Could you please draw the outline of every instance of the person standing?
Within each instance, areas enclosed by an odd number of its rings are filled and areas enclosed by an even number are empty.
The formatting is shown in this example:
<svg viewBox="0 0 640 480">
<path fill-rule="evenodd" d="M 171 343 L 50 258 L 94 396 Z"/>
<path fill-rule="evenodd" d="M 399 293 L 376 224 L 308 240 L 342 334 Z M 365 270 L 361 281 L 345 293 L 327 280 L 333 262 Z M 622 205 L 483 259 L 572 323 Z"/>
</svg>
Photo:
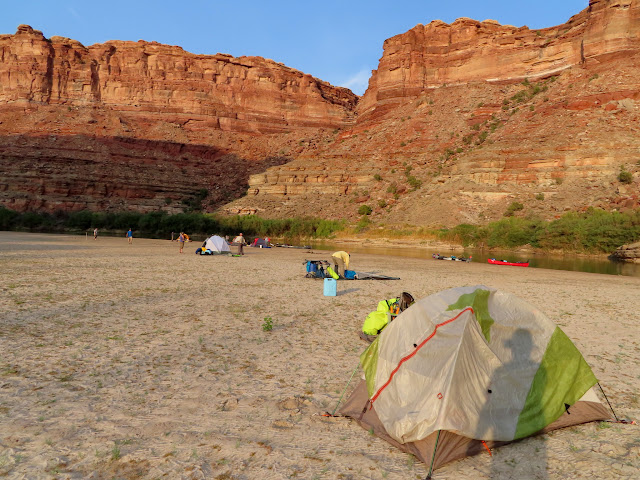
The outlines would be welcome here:
<svg viewBox="0 0 640 480">
<path fill-rule="evenodd" d="M 349 265 L 350 255 L 347 251 L 338 251 L 332 254 L 332 260 L 334 265 L 334 269 L 336 274 L 340 275 L 342 270 L 342 276 L 344 276 L 344 271 L 349 269 Z"/>
<path fill-rule="evenodd" d="M 127 238 L 129 244 L 132 244 L 133 236 L 131 227 L 126 234 L 126 238 Z"/>
<path fill-rule="evenodd" d="M 182 232 L 181 231 L 178 237 L 179 249 L 179 253 L 183 253 L 183 249 L 185 241 L 185 234 Z"/>
<path fill-rule="evenodd" d="M 94 228 L 94 240 L 97 240 L 98 230 L 98 228 Z"/>
<path fill-rule="evenodd" d="M 246 243 L 247 243 L 243 235 L 243 233 L 240 233 L 239 235 L 234 238 L 233 243 L 237 244 L 238 246 L 238 254 L 243 255 L 244 255 L 243 248 Z"/>
</svg>

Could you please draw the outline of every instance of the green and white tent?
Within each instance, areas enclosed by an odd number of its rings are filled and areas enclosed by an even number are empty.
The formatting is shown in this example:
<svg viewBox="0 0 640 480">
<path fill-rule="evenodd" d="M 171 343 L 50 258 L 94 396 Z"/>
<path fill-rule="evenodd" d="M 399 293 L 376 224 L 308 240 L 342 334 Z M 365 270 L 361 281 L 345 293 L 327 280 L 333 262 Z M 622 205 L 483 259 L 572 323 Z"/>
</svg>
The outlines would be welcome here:
<svg viewBox="0 0 640 480">
<path fill-rule="evenodd" d="M 360 358 L 365 377 L 342 408 L 340 413 L 354 418 L 365 428 L 436 468 L 452 460 L 477 453 L 488 448 L 561 427 L 612 418 L 592 389 L 597 381 L 591 369 L 570 339 L 542 312 L 513 295 L 483 286 L 452 288 L 417 301 L 387 326 Z"/>
</svg>

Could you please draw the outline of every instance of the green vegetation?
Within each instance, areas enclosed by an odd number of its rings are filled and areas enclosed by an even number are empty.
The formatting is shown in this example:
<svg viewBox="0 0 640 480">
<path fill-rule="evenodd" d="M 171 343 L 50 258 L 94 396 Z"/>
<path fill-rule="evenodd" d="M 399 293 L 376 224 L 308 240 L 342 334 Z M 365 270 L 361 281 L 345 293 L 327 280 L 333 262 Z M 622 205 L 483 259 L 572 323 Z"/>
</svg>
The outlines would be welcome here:
<svg viewBox="0 0 640 480">
<path fill-rule="evenodd" d="M 580 213 L 573 212 L 567 213 L 558 219 L 549 222 L 533 218 L 508 217 L 484 226 L 463 224 L 451 229 L 444 229 L 439 232 L 439 237 L 444 240 L 458 242 L 466 246 L 485 245 L 491 248 L 515 248 L 527 245 L 545 250 L 558 250 L 594 253 L 610 253 L 620 246 L 640 240 L 640 209 L 627 212 L 608 212 L 590 207 L 586 212 Z"/>
<path fill-rule="evenodd" d="M 272 331 L 273 327 L 273 322 L 272 317 L 268 316 L 266 317 L 264 317 L 264 321 L 262 325 L 262 329 L 267 332 Z"/>
<path fill-rule="evenodd" d="M 460 243 L 465 246 L 486 246 L 490 248 L 516 248 L 527 245 L 544 250 L 561 250 L 569 252 L 600 253 L 611 253 L 619 246 L 632 243 L 640 240 L 640 209 L 622 212 L 611 212 L 590 208 L 582 213 L 570 212 L 553 221 L 546 221 L 536 218 L 508 216 L 498 221 L 481 226 L 468 224 L 462 224 L 450 229 L 433 230 L 421 228 L 396 228 L 383 230 L 375 229 L 369 234 L 394 238 L 412 236 L 417 238 L 436 237 L 444 241 Z M 130 227 L 140 236 L 169 238 L 171 232 L 186 231 L 193 235 L 206 234 L 234 235 L 241 231 L 247 236 L 267 236 L 292 240 L 303 238 L 329 238 L 346 229 L 344 222 L 305 218 L 270 220 L 253 215 L 247 216 L 220 217 L 195 213 L 171 215 L 161 212 L 143 214 L 134 212 L 108 213 L 83 211 L 79 212 L 50 214 L 30 212 L 20 213 L 0 207 L 0 230 L 9 230 L 43 232 L 83 232 L 97 227 L 103 231 L 121 235 Z M 363 213 L 353 232 L 360 233 L 368 229 L 371 224 L 370 216 L 371 207 L 361 204 L 360 209 L 367 209 L 370 213 Z M 516 212 L 524 208 L 520 202 L 512 202 L 507 211 Z M 542 195 L 538 194 L 537 199 L 542 200 Z"/>
<path fill-rule="evenodd" d="M 160 211 L 143 214 L 138 212 L 118 212 L 111 213 L 86 211 L 58 213 L 54 214 L 30 212 L 19 213 L 0 206 L 0 230 L 60 233 L 67 232 L 76 233 L 83 232 L 97 228 L 102 231 L 118 234 L 123 233 L 131 227 L 138 236 L 169 238 L 171 233 L 184 231 L 192 235 L 208 235 L 212 234 L 227 235 L 235 235 L 241 231 L 247 236 L 268 236 L 288 239 L 303 238 L 328 238 L 344 228 L 344 222 L 311 218 L 265 219 L 254 215 L 224 217 L 199 213 L 184 213 L 172 215 Z"/>
<path fill-rule="evenodd" d="M 377 181 L 381 181 L 382 179 L 382 178 L 380 174 L 376 174 L 372 177 Z"/>
<path fill-rule="evenodd" d="M 368 205 L 364 204 L 366 205 L 361 205 L 358 210 L 358 214 L 361 215 L 370 215 L 372 212 L 372 208 Z"/>
<path fill-rule="evenodd" d="M 520 211 L 524 209 L 524 205 L 520 202 L 514 201 L 509 206 L 504 214 L 504 216 L 513 216 L 513 215 L 516 211 Z"/>
<path fill-rule="evenodd" d="M 629 184 L 633 182 L 633 174 L 622 167 L 621 168 L 620 172 L 618 176 L 618 180 L 622 183 L 627 184 Z"/>
</svg>

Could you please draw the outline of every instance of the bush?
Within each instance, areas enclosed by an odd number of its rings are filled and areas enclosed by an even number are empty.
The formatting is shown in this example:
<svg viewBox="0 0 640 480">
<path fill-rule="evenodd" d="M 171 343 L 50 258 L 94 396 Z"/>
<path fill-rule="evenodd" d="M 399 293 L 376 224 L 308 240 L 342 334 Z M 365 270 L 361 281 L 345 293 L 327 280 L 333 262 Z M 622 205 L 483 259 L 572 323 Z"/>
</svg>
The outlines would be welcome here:
<svg viewBox="0 0 640 480">
<path fill-rule="evenodd" d="M 524 205 L 520 202 L 514 201 L 508 207 L 504 215 L 508 217 L 513 215 L 516 211 L 520 211 L 524 209 Z"/>
<path fill-rule="evenodd" d="M 618 176 L 618 180 L 622 183 L 627 184 L 629 184 L 633 182 L 633 177 L 632 173 L 626 170 L 622 169 L 621 170 Z"/>
<path fill-rule="evenodd" d="M 422 181 L 413 176 L 409 176 L 407 179 L 407 181 L 411 187 L 415 190 L 419 189 L 422 185 Z"/>
<path fill-rule="evenodd" d="M 368 205 L 364 204 L 366 205 L 361 205 L 358 210 L 358 214 L 361 215 L 370 215 L 372 212 L 372 208 Z"/>
<path fill-rule="evenodd" d="M 16 225 L 16 221 L 19 216 L 17 212 L 8 209 L 4 207 L 0 207 L 0 230 L 9 230 Z"/>
<path fill-rule="evenodd" d="M 544 193 L 538 193 L 537 195 L 536 193 L 535 199 L 540 201 L 544 200 L 544 197 L 545 199 Z"/>
<path fill-rule="evenodd" d="M 373 176 L 374 180 L 379 181 L 383 180 L 382 179 L 381 175 L 380 174 L 376 174 Z"/>
</svg>

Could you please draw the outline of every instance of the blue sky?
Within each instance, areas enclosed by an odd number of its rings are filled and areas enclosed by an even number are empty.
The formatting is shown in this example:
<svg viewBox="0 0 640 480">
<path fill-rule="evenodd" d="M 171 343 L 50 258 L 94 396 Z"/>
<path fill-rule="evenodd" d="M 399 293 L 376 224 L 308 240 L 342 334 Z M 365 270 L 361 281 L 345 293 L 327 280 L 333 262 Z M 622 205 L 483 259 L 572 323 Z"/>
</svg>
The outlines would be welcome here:
<svg viewBox="0 0 640 480">
<path fill-rule="evenodd" d="M 155 1 L 139 0 L 83 1 L 71 0 L 4 0 L 0 9 L 0 34 L 15 33 L 18 24 L 27 24 L 43 32 L 46 37 L 57 35 L 75 39 L 87 46 L 109 40 L 145 40 L 180 46 L 190 52 L 201 54 L 227 53 L 235 56 L 254 55 L 272 59 L 336 85 L 346 86 L 358 94 L 364 93 L 371 70 L 376 69 L 385 39 L 406 31 L 420 23 L 425 24 L 437 19 L 450 23 L 462 16 L 478 20 L 493 19 L 505 24 L 543 28 L 560 24 L 588 6 L 588 0 L 539 0 L 532 2 L 513 0 L 387 0 L 354 0 L 311 2 L 287 0 L 237 0 L 231 1 L 211 0 Z"/>
</svg>

